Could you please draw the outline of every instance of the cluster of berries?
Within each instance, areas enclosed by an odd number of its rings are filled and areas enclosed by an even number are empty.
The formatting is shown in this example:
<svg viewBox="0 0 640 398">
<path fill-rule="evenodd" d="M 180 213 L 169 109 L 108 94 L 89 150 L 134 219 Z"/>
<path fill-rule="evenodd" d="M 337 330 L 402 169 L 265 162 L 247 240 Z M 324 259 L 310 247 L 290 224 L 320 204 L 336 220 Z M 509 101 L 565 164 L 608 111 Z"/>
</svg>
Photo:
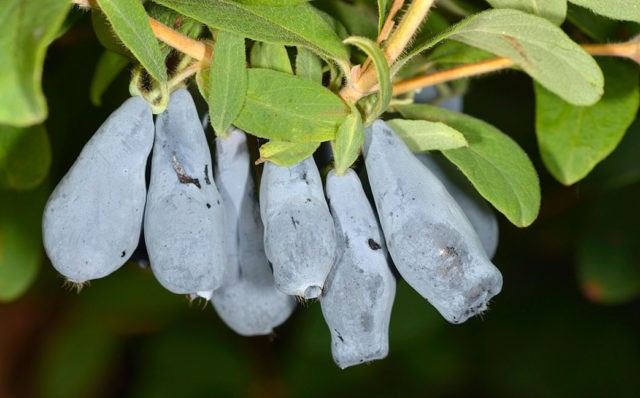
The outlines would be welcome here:
<svg viewBox="0 0 640 398">
<path fill-rule="evenodd" d="M 167 109 L 154 121 L 149 107 L 141 97 L 131 98 L 114 112 L 87 143 L 76 161 L 52 193 L 43 216 L 44 246 L 54 267 L 70 281 L 80 283 L 108 275 L 124 264 L 135 250 L 142 230 L 151 268 L 158 281 L 171 292 L 210 299 L 217 313 L 233 330 L 242 335 L 267 335 L 290 316 L 296 306 L 296 296 L 306 299 L 318 298 L 331 335 L 333 359 L 342 368 L 385 357 L 388 352 L 388 330 L 396 283 L 390 260 L 404 279 L 451 323 L 460 323 L 485 309 L 489 299 L 500 291 L 503 277 L 490 260 L 497 245 L 497 227 L 492 213 L 450 182 L 428 155 L 415 156 L 389 127 L 379 120 L 365 129 L 363 155 L 376 211 L 368 199 L 357 174 L 351 169 L 340 175 L 330 170 L 323 189 L 322 179 L 312 156 L 288 168 L 265 162 L 257 200 L 245 132 L 236 129 L 216 139 L 215 166 L 193 101 L 186 89 L 172 93 Z M 145 173 L 151 152 L 150 180 L 147 187 Z"/>
</svg>

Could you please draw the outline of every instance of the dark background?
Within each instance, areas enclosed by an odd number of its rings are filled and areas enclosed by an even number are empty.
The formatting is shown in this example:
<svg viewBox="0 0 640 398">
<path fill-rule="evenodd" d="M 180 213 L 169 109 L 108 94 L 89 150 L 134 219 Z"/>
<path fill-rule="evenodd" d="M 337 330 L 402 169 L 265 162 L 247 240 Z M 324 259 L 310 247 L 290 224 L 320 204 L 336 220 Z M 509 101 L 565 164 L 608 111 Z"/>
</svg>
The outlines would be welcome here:
<svg viewBox="0 0 640 398">
<path fill-rule="evenodd" d="M 267 396 L 271 397 L 379 396 L 402 395 L 443 397 L 640 397 L 640 305 L 638 300 L 602 305 L 602 292 L 581 288 L 579 258 L 594 247 L 584 247 L 585 236 L 596 236 L 591 241 L 616 236 L 622 251 L 635 244 L 638 232 L 640 191 L 633 177 L 621 184 L 607 184 L 620 174 L 639 167 L 640 155 L 633 151 L 640 137 L 640 125 L 633 125 L 621 147 L 586 180 L 571 187 L 562 187 L 545 172 L 535 145 L 533 87 L 525 74 L 508 72 L 472 81 L 465 102 L 466 111 L 499 127 L 518 141 L 532 158 L 541 177 L 543 200 L 539 219 L 530 228 L 518 229 L 499 216 L 501 239 L 494 262 L 504 275 L 504 287 L 485 314 L 462 325 L 450 325 L 423 299 L 400 280 L 390 326 L 390 354 L 386 359 L 342 371 L 332 363 L 329 334 L 316 301 L 299 306 L 295 314 L 270 337 L 245 338 L 235 335 L 218 318 L 211 306 L 169 293 L 160 287 L 150 272 L 130 263 L 106 279 L 94 281 L 79 294 L 65 284 L 46 261 L 34 286 L 18 301 L 0 305 L 0 397 L 155 397 Z M 84 143 L 108 115 L 127 97 L 128 74 L 124 72 L 106 94 L 102 108 L 96 108 L 89 102 L 88 87 L 101 49 L 88 24 L 80 24 L 53 45 L 48 54 L 44 85 L 51 112 L 47 124 L 55 155 L 49 186 L 53 186 L 73 162 Z M 608 266 L 606 253 L 601 255 L 603 268 Z M 632 249 L 633 267 L 640 267 Z"/>
</svg>

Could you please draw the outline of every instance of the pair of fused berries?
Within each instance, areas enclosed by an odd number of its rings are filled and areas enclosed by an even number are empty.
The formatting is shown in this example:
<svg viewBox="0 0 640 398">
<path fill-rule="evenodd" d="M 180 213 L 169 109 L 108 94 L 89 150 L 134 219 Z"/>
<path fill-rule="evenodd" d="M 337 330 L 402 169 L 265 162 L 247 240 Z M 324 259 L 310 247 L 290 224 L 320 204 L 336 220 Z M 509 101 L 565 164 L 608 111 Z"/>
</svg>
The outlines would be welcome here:
<svg viewBox="0 0 640 398">
<path fill-rule="evenodd" d="M 74 164 L 50 196 L 43 215 L 43 238 L 45 249 L 55 268 L 71 282 L 79 283 L 103 277 L 115 271 L 127 261 L 138 244 L 142 228 L 152 271 L 159 282 L 173 293 L 196 295 L 211 299 L 222 318 L 238 333 L 247 335 L 268 334 L 288 317 L 295 306 L 295 299 L 277 291 L 262 244 L 262 229 L 250 173 L 250 162 L 244 133 L 236 131 L 226 137 L 217 139 L 215 176 L 210 152 L 193 100 L 185 89 L 172 94 L 167 109 L 157 117 L 155 124 L 148 104 L 140 96 L 129 99 L 109 117 L 85 146 Z M 148 191 L 145 179 L 147 159 L 152 151 Z"/>
<path fill-rule="evenodd" d="M 244 133 L 238 130 L 216 140 L 215 177 L 208 148 L 192 99 L 184 89 L 172 94 L 167 110 L 158 116 L 155 129 L 147 106 L 141 98 L 131 98 L 110 117 L 87 144 L 72 168 L 53 192 L 45 210 L 43 225 L 45 247 L 56 269 L 75 283 L 102 277 L 114 271 L 125 262 L 137 244 L 143 220 L 145 240 L 153 273 L 164 286 L 176 293 L 196 294 L 210 299 L 221 318 L 238 333 L 246 335 L 266 334 L 289 317 L 296 303 L 292 296 L 318 298 L 332 337 L 332 354 L 340 368 L 385 357 L 388 351 L 388 328 L 395 290 L 395 278 L 388 263 L 387 248 L 399 273 L 449 321 L 458 324 L 486 308 L 487 301 L 501 290 L 502 276 L 489 260 L 497 243 L 497 228 L 492 214 L 478 208 L 464 191 L 452 191 L 466 210 L 469 218 L 443 185 L 443 181 L 451 186 L 430 158 L 423 156 L 422 163 L 381 120 L 365 129 L 364 157 L 378 218 L 365 194 L 357 175 L 351 169 L 341 175 L 329 172 L 324 193 L 322 181 L 312 156 L 291 167 L 281 167 L 267 161 L 262 174 L 258 206 L 250 171 L 250 160 Z M 153 145 L 151 176 L 148 193 L 145 188 L 145 163 Z M 474 228 L 487 237 L 482 242 Z"/>
</svg>

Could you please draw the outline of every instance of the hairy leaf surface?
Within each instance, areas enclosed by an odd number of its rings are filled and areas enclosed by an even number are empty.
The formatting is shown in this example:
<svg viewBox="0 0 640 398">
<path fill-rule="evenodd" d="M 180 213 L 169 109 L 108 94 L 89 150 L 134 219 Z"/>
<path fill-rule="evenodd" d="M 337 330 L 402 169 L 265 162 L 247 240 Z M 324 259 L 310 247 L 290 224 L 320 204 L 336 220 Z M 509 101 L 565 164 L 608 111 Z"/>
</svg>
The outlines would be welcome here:
<svg viewBox="0 0 640 398">
<path fill-rule="evenodd" d="M 394 106 L 405 118 L 441 122 L 461 132 L 469 143 L 467 147 L 441 151 L 445 156 L 460 169 L 482 196 L 501 212 L 516 226 L 523 227 L 530 225 L 538 215 L 541 197 L 538 176 L 528 156 L 516 142 L 496 128 L 485 122 L 467 115 L 424 104 Z"/>
<path fill-rule="evenodd" d="M 348 109 L 342 100 L 332 92 L 319 84 L 310 81 L 290 74 L 266 69 L 248 69 L 248 85 L 245 103 L 234 124 L 241 129 L 259 137 L 294 142 L 317 142 L 331 140 L 335 138 L 336 131 L 348 113 Z"/>
</svg>

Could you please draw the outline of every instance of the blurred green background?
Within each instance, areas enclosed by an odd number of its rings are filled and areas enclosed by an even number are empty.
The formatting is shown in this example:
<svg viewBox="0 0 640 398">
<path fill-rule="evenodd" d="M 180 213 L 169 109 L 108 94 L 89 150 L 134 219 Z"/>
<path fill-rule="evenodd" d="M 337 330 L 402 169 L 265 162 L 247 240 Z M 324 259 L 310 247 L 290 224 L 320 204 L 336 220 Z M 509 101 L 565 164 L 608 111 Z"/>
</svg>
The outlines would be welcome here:
<svg viewBox="0 0 640 398">
<path fill-rule="evenodd" d="M 534 134 L 534 104 L 531 80 L 515 71 L 472 81 L 465 102 L 466 112 L 489 121 L 516 139 L 532 158 L 541 176 L 543 199 L 540 218 L 528 229 L 518 229 L 500 217 L 500 244 L 494 262 L 504 274 L 504 289 L 484 315 L 461 325 L 448 325 L 425 300 L 400 281 L 390 326 L 390 353 L 387 359 L 341 371 L 332 363 L 329 332 L 324 324 L 318 303 L 301 304 L 292 318 L 270 337 L 246 338 L 235 335 L 217 317 L 211 306 L 166 292 L 149 273 L 132 262 L 106 279 L 94 281 L 79 294 L 68 287 L 46 261 L 33 286 L 18 300 L 0 305 L 0 397 L 121 397 L 142 398 L 235 396 L 294 397 L 358 396 L 501 397 L 640 397 L 640 251 L 640 122 L 633 125 L 620 147 L 585 180 L 570 188 L 555 183 L 541 165 Z M 43 198 L 69 167 L 84 144 L 111 111 L 128 96 L 128 72 L 123 72 L 97 109 L 88 101 L 91 77 L 101 51 L 89 23 L 81 22 L 49 49 L 43 82 L 51 112 L 46 124 L 53 146 L 53 165 L 50 179 L 39 189 L 28 194 L 4 195 L 4 215 L 25 203 Z"/>
</svg>

